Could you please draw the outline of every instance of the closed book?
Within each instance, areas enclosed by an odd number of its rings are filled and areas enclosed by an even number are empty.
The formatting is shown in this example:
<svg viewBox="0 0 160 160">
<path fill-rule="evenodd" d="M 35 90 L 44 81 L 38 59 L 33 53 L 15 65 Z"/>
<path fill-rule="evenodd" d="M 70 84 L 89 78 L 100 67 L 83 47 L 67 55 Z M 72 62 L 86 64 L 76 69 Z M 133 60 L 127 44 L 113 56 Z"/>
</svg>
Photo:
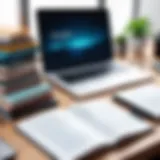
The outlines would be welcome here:
<svg viewBox="0 0 160 160">
<path fill-rule="evenodd" d="M 2 83 L 1 81 L 0 86 L 0 94 L 2 95 L 6 94 L 10 94 L 18 91 L 24 90 L 24 89 L 32 87 L 41 83 L 41 78 L 37 72 L 32 72 L 28 74 L 21 77 L 19 77 L 13 80 L 6 81 Z"/>
<path fill-rule="evenodd" d="M 18 50 L 22 50 L 23 49 L 36 47 L 37 45 L 35 42 L 31 41 L 27 42 L 22 42 L 15 44 L 1 45 L 0 43 L 0 51 L 3 52 L 1 51 L 6 52 L 11 53 L 11 54 L 17 51 Z"/>
<path fill-rule="evenodd" d="M 24 55 L 31 53 L 32 51 L 36 51 L 37 47 L 33 46 L 30 47 L 26 48 L 23 48 L 25 47 L 15 50 L 0 50 L 0 59 L 1 57 L 4 58 L 9 57 L 13 57 L 17 56 Z"/>
<path fill-rule="evenodd" d="M 42 84 L 34 86 L 35 87 L 28 88 L 19 92 L 16 92 L 5 96 L 1 96 L 0 101 L 0 103 L 1 107 L 6 108 L 4 109 L 9 110 L 15 107 L 18 107 L 27 103 L 35 100 L 35 99 L 40 97 L 49 92 L 50 92 L 51 88 L 47 83 L 42 83 Z"/>
<path fill-rule="evenodd" d="M 0 82 L 6 82 L 11 81 L 15 79 L 17 79 L 26 75 L 28 75 L 32 73 L 36 73 L 38 70 L 37 66 L 35 62 L 36 61 L 31 61 L 27 62 L 23 63 L 25 64 L 20 64 L 12 66 L 12 65 L 8 67 L 9 66 L 5 67 L 7 66 L 0 66 Z"/>
<path fill-rule="evenodd" d="M 16 119 L 29 115 L 33 113 L 36 113 L 42 110 L 44 110 L 55 106 L 56 102 L 52 96 L 52 95 L 49 91 L 48 93 L 44 93 L 44 94 L 38 97 L 33 100 L 29 101 L 28 102 L 15 107 L 13 107 L 7 110 L 6 108 L 2 107 L 0 107 L 0 113 L 3 118 L 9 120 Z"/>
<path fill-rule="evenodd" d="M 122 104 L 130 109 L 137 114 L 141 116 L 143 116 L 159 122 L 160 116 L 160 89 L 159 85 L 153 84 L 149 84 L 140 87 L 127 90 L 123 91 L 120 92 L 115 94 L 114 98 L 118 103 Z"/>
<path fill-rule="evenodd" d="M 32 39 L 30 35 L 26 32 L 19 30 L 10 30 L 12 29 L 8 30 L 9 29 L 5 30 L 7 29 L 3 30 L 5 29 L 1 30 L 0 31 L 0 46 L 4 46 L 12 44 L 16 44 L 21 42 L 22 43 L 29 41 L 33 40 Z"/>
<path fill-rule="evenodd" d="M 18 61 L 24 60 L 29 57 L 34 55 L 35 56 L 37 49 L 38 48 L 28 48 L 26 49 L 18 50 L 11 54 L 9 52 L 5 52 L 1 51 L 3 52 L 0 51 L 0 63 L 3 64 L 9 64 L 13 63 L 12 64 L 17 62 Z"/>
<path fill-rule="evenodd" d="M 26 62 L 35 60 L 35 59 L 37 52 L 35 53 L 34 51 L 32 54 L 24 56 L 25 57 L 22 57 L 14 59 L 4 60 L 0 60 L 0 68 L 1 66 L 6 67 L 11 67 L 17 65 L 26 63 Z"/>
</svg>

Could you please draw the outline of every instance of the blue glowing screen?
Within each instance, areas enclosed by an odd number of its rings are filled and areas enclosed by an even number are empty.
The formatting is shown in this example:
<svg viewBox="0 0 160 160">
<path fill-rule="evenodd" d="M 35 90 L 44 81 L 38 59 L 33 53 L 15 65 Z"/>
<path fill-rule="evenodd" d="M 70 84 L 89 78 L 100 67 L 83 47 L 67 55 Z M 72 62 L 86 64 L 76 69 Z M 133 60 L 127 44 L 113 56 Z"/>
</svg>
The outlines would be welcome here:
<svg viewBox="0 0 160 160">
<path fill-rule="evenodd" d="M 112 57 L 111 40 L 109 26 L 109 22 L 108 17 L 104 11 L 40 11 L 38 18 L 39 20 L 41 42 L 47 69 L 52 70 L 62 69 L 85 64 L 93 62 L 101 61 L 106 59 L 110 59 Z"/>
</svg>

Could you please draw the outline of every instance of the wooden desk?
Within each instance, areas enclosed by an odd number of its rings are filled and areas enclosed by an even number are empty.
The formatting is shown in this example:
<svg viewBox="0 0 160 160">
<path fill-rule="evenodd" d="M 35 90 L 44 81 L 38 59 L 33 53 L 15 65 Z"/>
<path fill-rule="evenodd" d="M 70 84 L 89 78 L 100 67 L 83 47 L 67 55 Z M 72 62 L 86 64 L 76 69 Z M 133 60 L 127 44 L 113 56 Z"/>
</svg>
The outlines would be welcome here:
<svg viewBox="0 0 160 160">
<path fill-rule="evenodd" d="M 135 140 L 130 144 L 121 147 L 107 152 L 97 159 L 104 160 L 132 160 L 130 159 L 137 160 L 149 160 L 151 159 L 146 159 L 155 154 L 155 153 L 160 155 L 160 129 L 157 123 L 154 126 L 155 130 L 154 132 L 144 136 Z M 9 144 L 15 148 L 18 154 L 17 159 L 18 160 L 46 160 L 50 159 L 48 156 L 36 147 L 28 140 L 21 135 L 16 132 L 13 128 L 14 123 L 16 122 L 6 122 L 0 121 L 0 138 L 4 138 Z M 59 106 L 66 106 L 66 107 L 74 103 L 76 101 L 73 99 L 60 89 L 56 86 L 54 90 L 54 95 L 57 99 L 59 103 Z M 96 97 L 99 98 L 103 98 L 108 99 L 110 94 L 103 94 L 103 95 Z M 148 123 L 153 123 L 154 124 L 154 122 L 150 122 Z"/>
</svg>

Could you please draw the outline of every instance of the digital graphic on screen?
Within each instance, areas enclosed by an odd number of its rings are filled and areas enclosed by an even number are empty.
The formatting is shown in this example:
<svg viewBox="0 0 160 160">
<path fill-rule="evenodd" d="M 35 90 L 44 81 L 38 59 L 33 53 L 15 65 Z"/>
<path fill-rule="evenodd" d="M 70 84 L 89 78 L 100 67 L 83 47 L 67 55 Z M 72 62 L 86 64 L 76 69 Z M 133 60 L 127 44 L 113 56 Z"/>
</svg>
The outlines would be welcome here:
<svg viewBox="0 0 160 160">
<path fill-rule="evenodd" d="M 45 61 L 47 61 L 47 69 L 60 69 L 73 66 L 78 65 L 85 63 L 98 61 L 106 59 L 111 57 L 111 53 L 110 34 L 106 18 L 105 13 L 84 12 L 78 13 L 80 12 L 71 13 L 73 12 L 68 12 L 64 13 L 60 12 L 54 13 L 44 12 L 40 12 L 39 16 L 40 30 L 42 45 Z"/>
</svg>

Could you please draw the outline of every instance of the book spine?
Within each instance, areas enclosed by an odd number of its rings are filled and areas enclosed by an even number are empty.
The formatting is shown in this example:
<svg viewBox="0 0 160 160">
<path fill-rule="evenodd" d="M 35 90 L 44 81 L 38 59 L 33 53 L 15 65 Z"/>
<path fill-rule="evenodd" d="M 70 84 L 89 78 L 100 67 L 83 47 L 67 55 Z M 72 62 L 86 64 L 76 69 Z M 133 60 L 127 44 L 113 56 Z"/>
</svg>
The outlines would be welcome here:
<svg viewBox="0 0 160 160">
<path fill-rule="evenodd" d="M 19 108 L 23 108 L 28 106 L 31 105 L 32 105 L 40 101 L 41 101 L 41 102 L 46 100 L 47 99 L 53 99 L 52 96 L 51 92 L 49 90 L 48 92 L 41 94 L 43 95 L 38 96 L 33 99 L 30 99 L 29 101 L 18 104 L 16 106 L 12 107 L 12 109 L 16 109 L 15 110 Z"/>
<path fill-rule="evenodd" d="M 56 104 L 52 97 L 51 93 L 47 93 L 36 99 L 34 99 L 34 100 L 27 103 L 22 104 L 18 106 L 10 108 L 10 110 L 5 110 L 5 109 L 0 107 L 0 113 L 4 118 L 8 120 L 12 120 L 20 117 L 34 112 L 34 111 L 36 112 L 42 109 L 51 108 L 49 107 L 54 107 L 55 103 Z"/>
<path fill-rule="evenodd" d="M 20 60 L 20 62 L 25 60 L 31 57 L 34 58 L 35 58 L 36 54 L 35 50 L 28 50 L 28 52 L 23 52 L 25 53 L 22 52 L 18 54 L 8 55 L 0 54 L 0 63 L 1 65 L 5 64 L 9 64 L 18 63 Z"/>
<path fill-rule="evenodd" d="M 38 85 L 35 87 L 22 91 L 18 92 L 14 94 L 11 94 L 7 96 L 6 97 L 5 99 L 8 105 L 10 105 L 15 106 L 20 104 L 20 105 L 24 103 L 28 103 L 26 102 L 31 101 L 49 92 L 50 92 L 50 87 L 49 85 L 45 83 L 45 84 Z"/>
<path fill-rule="evenodd" d="M 1 56 L 0 57 L 8 57 L 6 58 L 10 57 L 14 57 L 28 54 L 32 53 L 32 52 L 37 50 L 39 48 L 35 47 L 32 47 L 28 48 L 24 48 L 14 51 L 6 51 L 0 50 L 0 54 Z"/>
<path fill-rule="evenodd" d="M 29 61 L 34 60 L 37 53 L 35 53 L 21 57 L 20 57 L 16 58 L 18 57 L 11 59 L 6 59 L 4 60 L 0 59 L 0 65 L 3 66 L 9 66 L 10 67 L 14 65 L 18 65 L 27 62 L 25 61 Z"/>
<path fill-rule="evenodd" d="M 40 76 L 35 74 L 36 75 L 32 76 L 34 75 L 30 76 L 29 77 L 24 79 L 23 82 L 21 80 L 20 83 L 14 84 L 13 82 L 12 84 L 8 86 L 9 85 L 5 86 L 0 86 L 0 93 L 3 94 L 12 94 L 19 91 L 23 90 L 27 88 L 34 87 L 34 86 L 39 84 L 41 83 L 41 79 Z"/>
<path fill-rule="evenodd" d="M 31 42 L 32 41 L 34 40 L 29 36 L 27 35 L 17 35 L 15 36 L 11 36 L 13 37 L 9 36 L 8 37 L 4 36 L 2 37 L 1 35 L 0 40 L 0 48 L 1 46 L 4 47 L 13 45 L 17 45 Z"/>
<path fill-rule="evenodd" d="M 9 51 L 10 53 L 14 53 L 14 51 L 19 50 L 25 49 L 28 48 L 33 48 L 37 46 L 37 44 L 32 41 L 28 41 L 30 42 L 26 42 L 22 43 L 22 42 L 18 44 L 14 44 L 2 45 L 0 43 L 0 50 L 3 51 Z"/>
<path fill-rule="evenodd" d="M 30 64 L 32 63 L 28 64 L 25 66 L 20 67 L 18 68 L 14 68 L 10 70 L 9 69 L 5 70 L 1 70 L 0 68 L 0 79 L 1 83 L 3 81 L 8 82 L 6 81 L 11 81 L 15 79 L 19 79 L 17 78 L 22 77 L 29 74 L 34 72 L 35 73 L 37 72 L 37 68 L 35 63 Z"/>
<path fill-rule="evenodd" d="M 18 85 L 21 83 L 22 84 L 29 80 L 32 80 L 33 78 L 33 80 L 37 77 L 39 77 L 39 75 L 37 71 L 38 70 L 32 70 L 30 73 L 26 74 L 23 76 L 16 77 L 13 79 L 9 79 L 8 81 L 4 80 L 5 81 L 0 81 L 0 85 L 6 87 L 4 86 L 9 87 L 10 87 Z"/>
</svg>

